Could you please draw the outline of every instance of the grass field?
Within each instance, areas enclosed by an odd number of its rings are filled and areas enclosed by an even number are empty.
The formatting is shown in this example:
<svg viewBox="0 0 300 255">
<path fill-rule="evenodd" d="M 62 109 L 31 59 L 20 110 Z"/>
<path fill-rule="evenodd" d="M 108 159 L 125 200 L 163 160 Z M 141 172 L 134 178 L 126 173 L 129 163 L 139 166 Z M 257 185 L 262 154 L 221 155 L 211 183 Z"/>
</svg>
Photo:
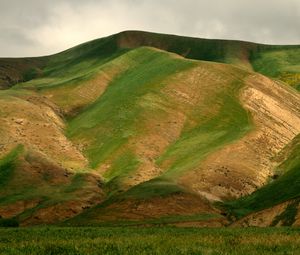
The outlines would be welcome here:
<svg viewBox="0 0 300 255">
<path fill-rule="evenodd" d="M 207 229 L 185 228 L 93 228 L 68 228 L 45 227 L 39 228 L 0 229 L 0 254 L 14 255 L 21 254 L 39 255 L 62 254 L 74 255 L 85 254 L 126 254 L 130 255 L 155 254 L 171 255 L 180 254 L 210 255 L 241 254 L 249 254 L 253 255 L 260 254 L 300 254 L 300 230 L 291 228 L 273 228 L 257 229 L 253 228 L 241 229 Z"/>
</svg>

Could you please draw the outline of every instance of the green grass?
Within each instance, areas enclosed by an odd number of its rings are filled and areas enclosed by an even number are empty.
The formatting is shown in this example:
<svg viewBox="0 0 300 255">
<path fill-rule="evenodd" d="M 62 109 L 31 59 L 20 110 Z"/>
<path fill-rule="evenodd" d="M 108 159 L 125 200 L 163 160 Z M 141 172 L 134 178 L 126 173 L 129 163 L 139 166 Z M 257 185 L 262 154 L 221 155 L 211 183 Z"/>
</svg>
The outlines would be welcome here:
<svg viewBox="0 0 300 255">
<path fill-rule="evenodd" d="M 39 91 L 44 90 L 54 89 L 58 87 L 65 86 L 74 86 L 78 85 L 82 82 L 92 78 L 94 74 L 96 74 L 102 66 L 116 58 L 127 52 L 127 50 L 122 50 L 122 49 L 109 52 L 104 52 L 99 43 L 99 48 L 93 49 L 94 55 L 88 52 L 84 54 L 77 56 L 76 54 L 77 50 L 72 51 L 73 54 L 59 54 L 56 56 L 51 58 L 51 60 L 48 64 L 43 70 L 43 74 L 39 77 L 26 82 L 17 84 L 14 88 L 25 88 L 34 89 Z M 99 54 L 96 50 L 100 48 L 103 54 Z"/>
<path fill-rule="evenodd" d="M 122 198 L 129 198 L 142 199 L 140 200 L 156 197 L 165 197 L 169 195 L 179 193 L 183 193 L 184 189 L 177 185 L 177 183 L 169 179 L 161 177 L 158 177 L 142 183 L 138 185 L 137 185 L 130 189 L 125 193 L 120 196 Z"/>
<path fill-rule="evenodd" d="M 173 57 L 169 54 L 148 48 L 138 48 L 120 57 L 131 59 L 129 68 L 112 81 L 102 96 L 94 103 L 88 107 L 69 122 L 67 133 L 68 137 L 74 141 L 88 143 L 85 153 L 89 159 L 91 168 L 96 168 L 110 158 L 113 163 L 103 176 L 107 179 L 108 192 L 122 190 L 122 180 L 128 175 L 132 174 L 139 165 L 139 159 L 130 149 L 126 149 L 128 140 L 132 137 L 143 135 L 143 131 L 140 127 L 139 120 L 143 120 L 143 114 L 146 114 L 143 107 L 152 107 L 151 102 L 145 101 L 142 108 L 140 101 L 145 95 L 153 95 L 162 96 L 159 91 L 171 80 L 168 80 L 172 75 L 196 66 L 197 62 Z M 164 185 L 161 185 L 161 179 L 157 179 L 138 186 L 132 192 L 146 196 L 158 194 L 168 194 L 181 189 L 172 179 L 196 166 L 211 152 L 242 137 L 253 127 L 247 112 L 239 103 L 238 94 L 243 85 L 243 78 L 249 73 L 236 69 L 239 78 L 227 85 L 191 113 L 193 120 L 197 122 L 197 126 L 192 128 L 186 127 L 177 141 L 169 146 L 166 151 L 157 161 L 158 166 L 171 159 L 175 159 L 164 175 Z M 203 112 L 215 107 L 216 101 L 220 109 L 214 116 Z M 155 100 L 156 97 L 147 97 L 147 100 Z M 154 108 L 157 112 L 156 117 L 160 114 L 158 110 Z"/>
<path fill-rule="evenodd" d="M 299 201 L 300 203 L 299 198 L 288 205 L 284 211 L 280 214 L 276 216 L 271 225 L 271 226 L 275 226 L 280 222 L 282 222 L 282 226 L 290 226 L 295 222 L 298 211 Z"/>
<path fill-rule="evenodd" d="M 29 201 L 33 199 L 41 199 L 42 202 L 55 204 L 56 203 L 66 201 L 70 199 L 74 199 L 78 198 L 72 193 L 81 188 L 86 184 L 85 175 L 87 173 L 81 173 L 79 172 L 74 175 L 70 184 L 54 184 L 48 183 L 46 179 L 45 182 L 41 182 L 38 186 L 36 183 L 25 183 L 18 187 L 13 184 L 2 189 L 0 195 L 0 205 L 5 205 L 13 203 L 20 200 L 26 201 L 27 200 Z"/>
<path fill-rule="evenodd" d="M 105 187 L 106 191 L 108 188 L 106 200 L 99 204 L 85 211 L 79 215 L 62 224 L 65 225 L 78 226 L 88 225 L 95 226 L 93 225 L 102 226 L 118 226 L 122 225 L 124 226 L 150 224 L 161 224 L 166 223 L 167 219 L 162 219 L 156 218 L 152 220 L 138 221 L 118 220 L 111 222 L 100 223 L 98 220 L 93 220 L 100 214 L 107 211 L 105 210 L 109 205 L 116 204 L 125 200 L 145 201 L 152 198 L 159 197 L 166 197 L 170 195 L 182 194 L 187 192 L 182 188 L 175 182 L 171 180 L 159 177 L 158 177 L 145 182 L 141 183 L 133 187 L 126 191 L 122 190 L 122 186 L 121 183 L 110 182 L 106 183 Z M 124 174 L 123 173 L 115 179 L 121 181 Z M 191 216 L 189 216 L 182 216 L 186 217 L 186 221 L 192 221 L 187 219 Z M 173 217 L 173 221 L 177 217 L 181 217 L 178 215 Z M 198 214 L 194 217 L 200 217 Z"/>
<path fill-rule="evenodd" d="M 89 142 L 89 146 L 86 153 L 90 161 L 91 167 L 95 168 L 108 157 L 115 152 L 132 136 L 137 135 L 136 124 L 142 113 L 138 101 L 143 95 L 152 91 L 156 91 L 164 86 L 163 81 L 166 77 L 184 69 L 191 68 L 194 64 L 190 62 L 170 57 L 169 53 L 158 52 L 148 48 L 141 48 L 136 50 L 129 52 L 126 57 L 135 60 L 133 66 L 114 80 L 99 99 L 70 121 L 67 133 L 70 138 L 74 140 L 84 140 Z"/>
<path fill-rule="evenodd" d="M 87 254 L 91 255 L 95 254 L 115 255 L 119 254 L 138 255 L 146 254 L 167 255 L 183 254 L 208 255 L 234 255 L 247 254 L 251 255 L 280 254 L 298 254 L 300 247 L 300 233 L 298 229 L 284 228 L 272 228 L 258 229 L 254 228 L 240 229 L 205 229 L 165 227 L 161 228 L 73 228 L 41 227 L 43 228 L 28 228 L 10 229 L 4 228 L 0 229 L 0 254 L 13 255 L 17 255 L 26 254 L 30 255 L 57 254 L 80 255 Z"/>
<path fill-rule="evenodd" d="M 238 100 L 238 91 L 243 86 L 242 82 L 236 82 L 228 87 L 226 91 L 216 96 L 216 98 L 206 105 L 207 109 L 214 106 L 216 100 L 221 107 L 217 114 L 212 116 L 205 116 L 204 120 L 201 119 L 196 127 L 191 130 L 183 131 L 180 138 L 175 143 L 168 147 L 167 151 L 156 161 L 160 165 L 166 161 L 170 161 L 173 163 L 163 175 L 168 178 L 173 178 L 198 165 L 209 153 L 218 149 L 227 144 L 237 140 L 251 130 L 252 124 L 247 112 L 240 104 Z"/>
<path fill-rule="evenodd" d="M 38 75 L 35 74 L 35 70 L 31 68 L 24 74 L 25 82 L 21 82 L 15 85 L 12 89 L 18 89 L 22 88 L 35 90 L 41 92 L 48 90 L 55 90 L 55 88 L 62 87 L 77 86 L 81 83 L 92 78 L 96 74 L 97 74 L 103 65 L 112 61 L 128 51 L 127 49 L 120 49 L 117 45 L 114 37 L 112 36 L 88 42 L 65 51 L 48 57 L 45 65 Z"/>
<path fill-rule="evenodd" d="M 107 222 L 100 223 L 94 226 L 103 226 L 105 227 L 110 226 L 114 226 L 118 227 L 123 226 L 123 227 L 130 226 L 163 226 L 169 224 L 183 223 L 194 222 L 198 222 L 221 218 L 220 217 L 220 215 L 216 214 L 195 214 L 191 215 L 172 215 L 164 216 L 156 218 L 143 220 L 134 220 L 130 221 L 126 220 L 121 220 L 109 222 L 105 221 Z"/>
<path fill-rule="evenodd" d="M 108 197 L 123 191 L 122 189 L 122 185 L 123 179 L 125 179 L 129 174 L 133 174 L 134 172 L 137 168 L 140 163 L 140 161 L 138 160 L 136 155 L 129 151 L 127 151 L 117 157 L 112 164 L 108 171 L 105 172 L 103 176 L 106 183 L 105 190 L 107 194 Z"/>
<path fill-rule="evenodd" d="M 20 183 L 8 182 L 15 169 L 16 164 L 15 161 L 20 152 L 24 151 L 22 146 L 19 146 L 8 154 L 5 158 L 0 161 L 0 169 L 6 171 L 5 176 L 2 171 L 0 176 L 1 180 L 0 203 L 2 207 L 21 201 L 27 201 L 38 200 L 38 203 L 34 208 L 28 209 L 16 216 L 13 220 L 17 222 L 21 221 L 32 215 L 36 210 L 48 207 L 49 206 L 63 203 L 70 200 L 74 201 L 82 199 L 75 193 L 80 189 L 84 189 L 84 186 L 89 184 L 86 178 L 89 173 L 84 171 L 75 173 L 72 178 L 70 183 L 60 184 L 53 184 L 46 178 L 40 181 L 40 183 L 32 182 L 26 182 Z M 2 225 L 0 221 L 0 226 L 9 222 L 4 221 Z M 22 168 L 18 168 L 18 171 L 22 171 Z M 15 175 L 18 175 L 16 171 Z"/>
<path fill-rule="evenodd" d="M 2 189 L 8 182 L 9 182 L 13 175 L 13 173 L 17 163 L 17 159 L 19 155 L 23 152 L 24 149 L 22 145 L 18 145 L 17 147 L 12 150 L 5 156 L 1 159 L 0 160 L 0 185 Z"/>
<path fill-rule="evenodd" d="M 36 211 L 43 208 L 69 201 L 74 201 L 82 199 L 75 192 L 84 188 L 85 185 L 88 184 L 85 178 L 87 173 L 83 172 L 78 172 L 73 175 L 71 183 L 63 185 L 61 184 L 52 185 L 50 184 L 44 184 L 39 186 L 29 187 L 24 186 L 21 190 L 18 190 L 18 193 L 13 193 L 6 197 L 4 201 L 0 200 L 0 204 L 8 204 L 18 200 L 29 201 L 33 199 L 39 199 L 40 201 L 37 206 L 26 210 L 22 214 L 17 215 L 15 219 L 20 222 L 29 217 Z"/>
<path fill-rule="evenodd" d="M 76 173 L 75 173 L 72 179 L 72 181 L 70 185 L 66 186 L 63 190 L 64 193 L 71 193 L 79 189 L 84 186 L 85 182 L 86 182 L 84 178 L 85 178 L 86 174 L 82 172 L 78 172 Z"/>
<path fill-rule="evenodd" d="M 139 162 L 134 154 L 130 152 L 126 152 L 122 154 L 113 162 L 113 164 L 109 170 L 110 171 L 108 171 L 104 173 L 104 178 L 107 180 L 105 181 L 110 181 L 123 174 L 127 174 L 131 172 L 135 169 L 139 163 Z"/>
<path fill-rule="evenodd" d="M 259 52 L 252 54 L 251 58 L 251 62 L 254 70 L 267 76 L 277 78 L 283 80 L 297 89 L 300 89 L 300 49 L 295 47 L 282 47 L 279 49 L 272 49 Z"/>
<path fill-rule="evenodd" d="M 282 174 L 279 178 L 273 181 L 259 189 L 250 195 L 246 196 L 234 201 L 229 201 L 224 204 L 228 211 L 235 216 L 239 218 L 244 216 L 250 213 L 271 207 L 283 202 L 300 197 L 300 136 L 298 135 L 293 141 L 291 145 L 288 149 L 290 152 L 288 156 L 284 161 L 278 168 L 278 173 Z"/>
<path fill-rule="evenodd" d="M 4 219 L 0 217 L 0 227 L 19 227 L 19 223 L 15 218 L 5 219 Z"/>
<path fill-rule="evenodd" d="M 204 214 L 181 215 L 170 215 L 159 217 L 151 218 L 140 220 L 135 220 L 123 219 L 108 221 L 110 220 L 89 222 L 85 222 L 81 215 L 77 217 L 73 218 L 62 223 L 58 224 L 58 226 L 69 227 L 127 227 L 142 227 L 149 226 L 153 227 L 160 226 L 160 227 L 165 226 L 171 226 L 175 224 L 186 223 L 204 222 L 220 218 L 221 216 L 217 214 L 213 214 L 203 213 Z"/>
</svg>

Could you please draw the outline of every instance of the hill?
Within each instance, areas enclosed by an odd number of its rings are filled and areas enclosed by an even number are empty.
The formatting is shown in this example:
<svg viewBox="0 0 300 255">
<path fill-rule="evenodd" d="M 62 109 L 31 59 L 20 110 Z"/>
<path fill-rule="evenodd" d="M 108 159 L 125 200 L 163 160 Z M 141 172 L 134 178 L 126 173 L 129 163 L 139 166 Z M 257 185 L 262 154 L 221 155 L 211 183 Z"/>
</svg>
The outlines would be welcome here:
<svg viewBox="0 0 300 255">
<path fill-rule="evenodd" d="M 292 181 L 297 179 L 300 120 L 300 97 L 298 92 L 300 73 L 300 46 L 284 46 L 264 45 L 246 42 L 200 39 L 133 31 L 127 31 L 80 45 L 71 49 L 51 56 L 23 59 L 0 59 L 0 75 L 1 125 L 0 129 L 1 145 L 0 177 L 2 185 L 0 192 L 0 215 L 5 219 L 13 219 L 24 225 L 56 223 L 75 225 L 132 224 L 169 224 L 201 226 L 205 225 L 216 226 L 246 222 L 248 216 L 282 204 L 293 205 L 293 220 L 287 224 L 297 224 L 298 204 L 297 182 L 290 188 Z M 268 225 L 269 215 L 261 218 Z M 273 191 L 280 191 L 280 196 Z"/>
</svg>

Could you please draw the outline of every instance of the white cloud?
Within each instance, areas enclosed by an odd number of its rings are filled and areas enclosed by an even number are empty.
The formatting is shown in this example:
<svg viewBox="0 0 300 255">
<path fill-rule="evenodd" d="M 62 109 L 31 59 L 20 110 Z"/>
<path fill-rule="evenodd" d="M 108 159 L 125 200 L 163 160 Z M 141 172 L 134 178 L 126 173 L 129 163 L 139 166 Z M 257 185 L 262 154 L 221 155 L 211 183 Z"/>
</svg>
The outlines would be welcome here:
<svg viewBox="0 0 300 255">
<path fill-rule="evenodd" d="M 74 0 L 30 0 L 24 1 L 12 0 L 8 1 L 0 0 L 0 34 L 0 56 L 25 56 L 51 54 L 60 51 L 89 40 L 105 36 L 125 30 L 142 30 L 210 38 L 239 39 L 266 43 L 289 44 L 300 44 L 300 0 L 208 0 L 187 0 L 183 1 L 173 0 L 116 0 L 104 1 L 88 0 L 84 1 Z"/>
</svg>

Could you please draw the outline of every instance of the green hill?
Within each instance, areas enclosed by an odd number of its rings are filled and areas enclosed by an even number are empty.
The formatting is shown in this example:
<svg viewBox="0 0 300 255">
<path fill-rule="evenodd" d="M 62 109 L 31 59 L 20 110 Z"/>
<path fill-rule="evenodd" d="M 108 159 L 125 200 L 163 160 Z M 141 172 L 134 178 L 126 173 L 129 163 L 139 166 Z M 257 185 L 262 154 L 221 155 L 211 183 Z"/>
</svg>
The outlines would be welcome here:
<svg viewBox="0 0 300 255">
<path fill-rule="evenodd" d="M 0 59 L 0 99 L 2 107 L 0 111 L 1 124 L 0 131 L 1 144 L 0 181 L 3 185 L 0 191 L 0 215 L 4 218 L 12 218 L 24 225 L 65 222 L 72 225 L 117 224 L 155 223 L 178 224 L 186 222 L 193 224 L 224 225 L 228 223 L 220 203 L 224 203 L 228 214 L 237 218 L 298 198 L 297 183 L 290 188 L 291 180 L 297 180 L 299 135 L 300 129 L 300 97 L 298 92 L 300 72 L 300 46 L 285 46 L 265 45 L 239 41 L 213 40 L 192 38 L 135 31 L 128 31 L 89 42 L 51 56 L 20 59 Z M 279 176 L 274 182 L 267 184 L 271 176 Z M 278 196 L 277 190 L 285 191 Z"/>
</svg>

